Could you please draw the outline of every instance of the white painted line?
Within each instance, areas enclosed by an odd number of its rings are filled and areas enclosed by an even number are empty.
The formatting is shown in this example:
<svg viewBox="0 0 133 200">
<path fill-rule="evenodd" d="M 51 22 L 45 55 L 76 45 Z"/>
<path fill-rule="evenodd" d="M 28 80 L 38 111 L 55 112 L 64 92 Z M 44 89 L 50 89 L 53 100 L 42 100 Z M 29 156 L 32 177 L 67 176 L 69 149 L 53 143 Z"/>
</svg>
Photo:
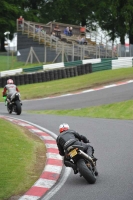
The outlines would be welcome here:
<svg viewBox="0 0 133 200">
<path fill-rule="evenodd" d="M 82 93 L 86 93 L 94 91 L 94 89 L 90 89 L 88 90 L 82 91 Z"/>
<path fill-rule="evenodd" d="M 65 94 L 57 97 L 62 97 L 74 95 L 71 93 L 69 94 Z"/>
<path fill-rule="evenodd" d="M 113 84 L 112 85 L 104 86 L 104 88 L 108 88 L 115 87 L 117 85 Z"/>
<path fill-rule="evenodd" d="M 129 80 L 128 83 L 132 83 L 133 81 L 133 80 Z"/>
<path fill-rule="evenodd" d="M 20 196 L 19 200 L 37 200 L 41 197 L 39 196 L 33 196 L 29 195 L 25 195 L 21 197 Z"/>
</svg>

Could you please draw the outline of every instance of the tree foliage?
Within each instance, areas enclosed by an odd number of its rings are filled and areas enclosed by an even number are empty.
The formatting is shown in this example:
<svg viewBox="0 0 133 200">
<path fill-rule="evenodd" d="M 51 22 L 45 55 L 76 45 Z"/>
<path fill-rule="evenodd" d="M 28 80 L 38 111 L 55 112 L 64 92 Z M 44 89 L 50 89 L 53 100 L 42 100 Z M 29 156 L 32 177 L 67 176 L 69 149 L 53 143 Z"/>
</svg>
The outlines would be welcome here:
<svg viewBox="0 0 133 200">
<path fill-rule="evenodd" d="M 132 25 L 133 17 L 133 1 L 129 0 L 125 1 L 126 0 L 88 0 L 90 1 L 82 0 L 25 0 L 16 0 L 14 3 L 14 0 L 1 0 L 0 13 L 0 39 L 3 43 L 4 37 L 4 32 L 9 31 L 12 33 L 16 32 L 16 20 L 21 14 L 25 20 L 44 23 L 48 23 L 50 21 L 54 21 L 71 24 L 76 25 L 85 25 L 91 30 L 95 29 L 96 22 L 103 30 L 107 31 L 111 39 L 115 40 L 116 37 L 120 37 L 121 43 L 124 44 L 125 40 L 126 33 L 129 37 L 130 43 L 133 44 L 133 23 Z M 10 33 L 10 37 L 12 36 Z"/>
<path fill-rule="evenodd" d="M 42 22 L 54 21 L 76 25 L 83 25 L 92 26 L 93 18 L 93 4 L 94 4 L 92 0 L 87 1 L 85 0 L 66 0 L 68 1 L 62 0 L 52 0 L 54 1 L 49 1 L 42 7 L 41 12 L 41 18 Z"/>
</svg>

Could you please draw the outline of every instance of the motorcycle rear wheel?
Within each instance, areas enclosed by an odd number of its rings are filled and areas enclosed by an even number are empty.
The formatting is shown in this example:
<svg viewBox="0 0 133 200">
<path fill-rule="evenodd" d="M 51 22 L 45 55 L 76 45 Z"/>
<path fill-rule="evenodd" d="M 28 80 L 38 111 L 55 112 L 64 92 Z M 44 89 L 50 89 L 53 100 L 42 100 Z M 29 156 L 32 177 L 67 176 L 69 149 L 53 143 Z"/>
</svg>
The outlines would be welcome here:
<svg viewBox="0 0 133 200">
<path fill-rule="evenodd" d="M 83 159 L 79 159 L 81 160 L 78 160 L 77 165 L 77 167 L 80 173 L 85 179 L 88 183 L 93 184 L 96 182 L 96 178 L 94 174 L 86 165 L 84 160 Z"/>
<path fill-rule="evenodd" d="M 15 102 L 16 106 L 16 111 L 17 115 L 20 115 L 22 110 L 21 107 L 21 105 L 19 101 L 17 101 Z"/>
</svg>

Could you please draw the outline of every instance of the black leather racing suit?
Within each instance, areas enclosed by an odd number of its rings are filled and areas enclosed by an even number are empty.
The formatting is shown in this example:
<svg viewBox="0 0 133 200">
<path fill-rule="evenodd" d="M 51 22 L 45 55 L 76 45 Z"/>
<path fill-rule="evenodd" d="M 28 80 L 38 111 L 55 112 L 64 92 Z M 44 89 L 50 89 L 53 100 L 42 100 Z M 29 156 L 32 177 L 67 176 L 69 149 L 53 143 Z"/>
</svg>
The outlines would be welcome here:
<svg viewBox="0 0 133 200">
<path fill-rule="evenodd" d="M 94 152 L 94 151 L 93 147 L 88 144 L 84 144 L 87 143 L 89 143 L 89 141 L 85 136 L 81 135 L 75 131 L 70 129 L 68 130 L 63 132 L 58 136 L 56 140 L 59 151 L 59 153 L 61 156 L 65 156 L 65 148 L 66 149 L 73 144 L 77 145 L 81 145 L 83 147 L 83 151 L 87 153 L 88 155 L 92 157 Z M 65 157 L 64 158 L 64 165 L 65 163 Z"/>
</svg>

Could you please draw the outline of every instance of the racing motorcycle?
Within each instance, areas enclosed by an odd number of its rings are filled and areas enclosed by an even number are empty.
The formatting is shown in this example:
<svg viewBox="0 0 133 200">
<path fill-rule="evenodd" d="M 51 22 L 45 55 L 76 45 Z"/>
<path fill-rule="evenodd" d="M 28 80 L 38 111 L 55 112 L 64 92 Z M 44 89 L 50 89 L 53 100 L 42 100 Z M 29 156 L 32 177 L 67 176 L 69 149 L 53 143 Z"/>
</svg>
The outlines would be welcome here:
<svg viewBox="0 0 133 200">
<path fill-rule="evenodd" d="M 12 112 L 14 112 L 18 115 L 20 115 L 22 111 L 22 104 L 20 100 L 20 93 L 19 92 L 15 92 L 9 99 L 8 96 L 6 100 L 7 102 L 7 109 L 10 115 Z"/>
<path fill-rule="evenodd" d="M 75 166 L 77 171 L 80 175 L 80 177 L 84 177 L 88 183 L 93 184 L 96 182 L 96 177 L 98 174 L 97 170 L 96 169 L 96 161 L 92 161 L 94 160 L 87 154 L 83 151 L 83 147 L 78 145 L 73 145 L 69 147 L 66 150 L 66 156 L 69 161 L 69 165 L 70 163 L 70 162 Z"/>
</svg>

